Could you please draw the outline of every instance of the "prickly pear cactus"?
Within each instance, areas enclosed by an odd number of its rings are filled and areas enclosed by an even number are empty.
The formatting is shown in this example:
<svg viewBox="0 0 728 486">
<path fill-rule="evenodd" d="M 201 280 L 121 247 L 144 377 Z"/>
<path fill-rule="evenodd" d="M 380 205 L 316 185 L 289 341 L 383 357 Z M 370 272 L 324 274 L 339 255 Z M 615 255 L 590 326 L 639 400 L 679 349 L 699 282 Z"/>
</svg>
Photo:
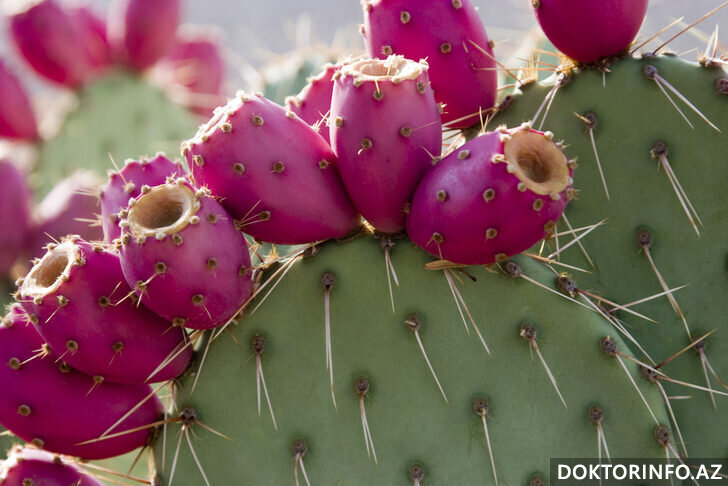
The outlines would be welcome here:
<svg viewBox="0 0 728 486">
<path fill-rule="evenodd" d="M 718 331 L 665 366 L 664 371 L 678 379 L 724 392 L 728 369 L 724 295 L 728 292 L 727 256 L 728 227 L 725 209 L 724 181 L 728 179 L 728 167 L 725 163 L 726 135 L 717 130 L 728 130 L 728 98 L 725 93 L 726 72 L 708 60 L 699 65 L 668 55 L 615 61 L 606 73 L 590 70 L 569 72 L 568 84 L 551 78 L 550 82 L 525 86 L 512 100 L 512 105 L 491 122 L 510 124 L 534 118 L 569 142 L 565 153 L 578 160 L 577 196 L 565 213 L 573 229 L 605 221 L 581 242 L 592 263 L 592 274 L 578 274 L 578 286 L 624 305 L 672 289 L 671 297 L 663 296 L 630 308 L 658 322 L 653 323 L 619 310 L 616 315 L 657 364 L 711 331 Z M 691 396 L 690 400 L 670 400 L 685 442 L 681 449 L 694 457 L 722 457 L 728 448 L 728 439 L 713 432 L 728 427 L 727 397 L 663 382 L 668 395 Z M 589 269 L 590 265 L 577 244 L 564 252 L 563 260 Z M 549 110 L 542 106 L 549 96 L 554 96 Z M 569 230 L 562 220 L 559 231 Z M 562 237 L 562 246 L 572 237 Z"/>
<path fill-rule="evenodd" d="M 608 322 L 595 313 L 529 282 L 526 276 L 552 288 L 556 275 L 528 258 L 517 259 L 523 277 L 511 277 L 498 267 L 426 270 L 430 257 L 407 241 L 385 246 L 400 283 L 390 293 L 382 241 L 366 235 L 348 243 L 327 242 L 314 257 L 299 257 L 265 272 L 269 284 L 230 333 L 221 332 L 212 340 L 204 365 L 178 383 L 172 415 L 179 417 L 155 443 L 156 464 L 164 484 L 203 484 L 202 470 L 209 484 L 231 484 L 243 478 L 251 484 L 293 484 L 294 475 L 303 485 L 305 473 L 313 484 L 407 484 L 423 470 L 428 484 L 527 484 L 534 474 L 548 478 L 548 457 L 597 457 L 598 427 L 590 420 L 589 407 L 600 407 L 605 421 L 601 422 L 611 455 L 625 457 L 664 457 L 665 451 L 653 439 L 654 422 L 668 423 L 658 392 L 642 383 L 640 387 L 655 416 L 654 420 L 617 359 L 600 351 L 600 341 L 608 335 L 623 353 L 629 352 Z M 637 365 L 619 357 L 636 381 Z M 451 280 L 462 300 L 456 301 L 447 282 Z M 551 385 L 543 358 L 559 387 Z M 231 442 L 210 432 L 210 428 L 231 438 Z"/>
</svg>

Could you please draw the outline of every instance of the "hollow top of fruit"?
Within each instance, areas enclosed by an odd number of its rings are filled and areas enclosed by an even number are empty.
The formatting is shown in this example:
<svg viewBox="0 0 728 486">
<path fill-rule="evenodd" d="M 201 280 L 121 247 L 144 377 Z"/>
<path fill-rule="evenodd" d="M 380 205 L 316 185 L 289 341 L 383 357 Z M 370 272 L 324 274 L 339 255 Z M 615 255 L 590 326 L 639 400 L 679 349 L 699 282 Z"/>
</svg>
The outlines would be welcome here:
<svg viewBox="0 0 728 486">
<path fill-rule="evenodd" d="M 534 193 L 542 195 L 559 194 L 573 184 L 567 158 L 559 147 L 553 140 L 551 134 L 532 130 L 528 127 L 522 127 L 515 130 L 508 131 L 508 136 L 504 137 L 504 155 L 510 171 Z"/>
<path fill-rule="evenodd" d="M 407 80 L 413 80 L 417 78 L 424 72 L 426 72 L 429 66 L 426 61 L 422 60 L 418 62 L 407 59 L 403 56 L 399 55 L 391 55 L 384 59 L 366 59 L 346 64 L 341 67 L 341 74 L 343 78 L 349 76 L 354 78 L 354 84 L 360 84 L 366 82 L 378 82 L 387 81 L 395 84 Z"/>
<path fill-rule="evenodd" d="M 187 184 L 174 182 L 158 186 L 150 189 L 135 201 L 130 207 L 128 215 L 128 228 L 132 237 L 156 237 L 160 235 L 172 235 L 181 231 L 189 224 L 194 222 L 195 215 L 200 207 L 196 194 Z"/>
<path fill-rule="evenodd" d="M 79 258 L 80 249 L 72 237 L 57 245 L 53 244 L 49 246 L 46 253 L 33 267 L 25 278 L 20 289 L 21 296 L 34 299 L 54 293 L 68 277 L 74 264 Z"/>
</svg>

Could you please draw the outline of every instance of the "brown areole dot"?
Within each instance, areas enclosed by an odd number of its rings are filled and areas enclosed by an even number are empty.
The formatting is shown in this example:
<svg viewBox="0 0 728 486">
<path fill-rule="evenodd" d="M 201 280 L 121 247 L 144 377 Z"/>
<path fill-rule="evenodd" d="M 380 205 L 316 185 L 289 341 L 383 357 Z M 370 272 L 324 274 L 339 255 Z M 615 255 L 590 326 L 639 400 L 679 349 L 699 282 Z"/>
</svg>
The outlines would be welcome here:
<svg viewBox="0 0 728 486">
<path fill-rule="evenodd" d="M 652 244 L 652 238 L 650 232 L 646 230 L 642 229 L 643 230 L 638 230 L 636 237 L 637 238 L 637 242 L 641 247 L 646 248 L 650 248 Z"/>
<path fill-rule="evenodd" d="M 481 417 L 485 417 L 489 411 L 489 404 L 487 400 L 483 398 L 476 398 L 473 402 L 473 411 Z"/>
<path fill-rule="evenodd" d="M 424 477 L 425 476 L 423 466 L 419 464 L 415 464 L 410 467 L 409 472 L 410 479 L 414 481 L 421 481 Z"/>
<path fill-rule="evenodd" d="M 420 316 L 416 313 L 411 313 L 406 316 L 404 323 L 411 331 L 416 332 L 420 329 L 422 324 L 422 320 Z"/>
<path fill-rule="evenodd" d="M 615 356 L 617 353 L 617 349 L 616 344 L 610 337 L 606 336 L 600 340 L 599 346 L 601 351 L 605 354 L 609 356 Z"/>
<path fill-rule="evenodd" d="M 266 341 L 265 337 L 261 334 L 255 334 L 251 340 L 251 346 L 255 354 L 260 355 L 265 351 Z"/>
<path fill-rule="evenodd" d="M 324 288 L 327 291 L 331 289 L 335 283 L 336 279 L 335 280 L 335 275 L 331 272 L 326 272 L 322 275 L 321 280 L 321 284 Z"/>
<path fill-rule="evenodd" d="M 295 455 L 301 457 L 305 456 L 305 455 L 307 451 L 307 447 L 306 442 L 302 439 L 298 439 L 293 442 L 292 446 L 292 450 Z"/>
<path fill-rule="evenodd" d="M 588 407 L 587 413 L 589 418 L 594 424 L 599 425 L 603 422 L 603 413 L 602 408 L 596 405 Z"/>
<path fill-rule="evenodd" d="M 670 433 L 669 429 L 665 426 L 660 424 L 655 427 L 654 432 L 654 438 L 661 446 L 666 447 L 668 446 L 670 439 Z"/>
<path fill-rule="evenodd" d="M 355 390 L 361 398 L 368 393 L 370 386 L 368 379 L 364 377 L 359 377 L 355 380 L 354 385 Z"/>
<path fill-rule="evenodd" d="M 400 14 L 400 19 L 401 23 L 406 24 L 411 20 L 411 16 L 409 12 L 405 11 L 402 11 Z"/>
</svg>

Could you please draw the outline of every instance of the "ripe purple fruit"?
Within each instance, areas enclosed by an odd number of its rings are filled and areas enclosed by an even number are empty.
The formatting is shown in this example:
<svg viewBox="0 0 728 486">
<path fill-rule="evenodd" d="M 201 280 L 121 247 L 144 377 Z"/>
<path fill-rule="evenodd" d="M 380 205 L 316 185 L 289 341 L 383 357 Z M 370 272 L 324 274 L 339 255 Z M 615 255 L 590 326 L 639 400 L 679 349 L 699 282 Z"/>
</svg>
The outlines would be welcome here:
<svg viewBox="0 0 728 486">
<path fill-rule="evenodd" d="M 127 217 L 119 222 L 123 232 L 120 241 L 121 263 L 126 280 L 137 292 L 142 303 L 175 325 L 198 329 L 206 329 L 222 325 L 235 316 L 249 297 L 252 289 L 252 269 L 246 240 L 222 206 L 204 189 L 195 190 L 184 178 L 143 191 L 142 195 L 130 203 Z"/>
<path fill-rule="evenodd" d="M 480 113 L 492 107 L 496 99 L 497 81 L 496 65 L 488 37 L 480 18 L 471 0 L 444 0 L 432 1 L 410 0 L 376 0 L 363 2 L 364 12 L 364 26 L 363 33 L 370 56 L 384 58 L 392 54 L 402 55 L 411 60 L 426 59 L 430 67 L 429 74 L 436 100 L 445 105 L 442 117 L 442 123 L 454 128 L 464 128 L 478 123 Z"/>
<path fill-rule="evenodd" d="M 572 167 L 560 148 L 552 139 L 553 135 L 532 130 L 527 124 L 515 129 L 501 129 L 481 135 L 452 152 L 424 176 L 414 196 L 407 221 L 407 234 L 419 246 L 439 258 L 462 264 L 490 264 L 502 261 L 527 249 L 542 239 L 553 234 L 557 222 L 573 194 Z"/>
<path fill-rule="evenodd" d="M 335 79 L 331 110 L 331 135 L 332 147 L 338 158 L 338 165 L 344 185 L 359 211 L 381 233 L 395 233 L 403 230 L 405 225 L 405 208 L 422 176 L 432 167 L 433 158 L 440 156 L 442 141 L 440 116 L 427 73 L 427 63 L 410 61 L 401 56 L 390 56 L 385 60 L 367 59 L 344 65 Z"/>
<path fill-rule="evenodd" d="M 121 232 L 118 226 L 121 211 L 127 208 L 130 199 L 138 197 L 141 193 L 142 187 L 146 185 L 152 187 L 164 184 L 169 177 L 174 178 L 184 176 L 186 172 L 180 163 L 171 161 L 161 152 L 150 158 L 143 157 L 138 160 L 126 160 L 124 166 L 120 171 L 111 173 L 107 183 L 101 190 L 100 194 L 101 218 L 105 241 L 110 242 L 119 237 Z"/>
<path fill-rule="evenodd" d="M 640 29 L 647 10 L 648 0 L 532 0 L 534 13 L 543 31 L 555 47 L 574 60 L 584 63 L 591 63 L 603 58 L 619 54 L 628 48 Z"/>
<path fill-rule="evenodd" d="M 19 290 L 23 308 L 32 319 L 33 324 L 55 353 L 75 368 L 87 374 L 102 377 L 108 382 L 132 384 L 163 381 L 175 378 L 184 372 L 193 353 L 190 347 L 185 348 L 184 331 L 156 315 L 143 306 L 138 306 L 129 296 L 131 290 L 125 282 L 117 252 L 99 245 L 93 245 L 72 236 L 58 245 L 51 243 L 45 256 L 36 263 L 23 281 Z M 170 356 L 177 356 L 162 368 Z"/>
<path fill-rule="evenodd" d="M 241 92 L 224 107 L 217 109 L 214 117 L 200 129 L 195 137 L 183 144 L 183 153 L 186 157 L 196 183 L 209 188 L 215 196 L 220 197 L 225 209 L 238 220 L 243 231 L 262 241 L 283 244 L 299 244 L 345 236 L 360 223 L 360 218 L 349 198 L 339 176 L 336 157 L 327 143 L 315 130 L 291 112 L 257 94 L 250 95 Z"/>
<path fill-rule="evenodd" d="M 172 46 L 175 40 L 175 34 L 179 24 L 181 12 L 181 0 L 115 0 L 110 7 L 108 26 L 109 38 L 114 56 L 119 60 L 135 70 L 142 71 L 156 63 Z"/>
<path fill-rule="evenodd" d="M 25 176 L 14 164 L 7 160 L 0 159 L 0 226 L 6 229 L 0 233 L 0 275 L 8 274 L 12 266 L 23 251 L 28 238 L 31 226 L 31 193 L 26 183 Z"/>
<path fill-rule="evenodd" d="M 96 73 L 96 63 L 86 44 L 83 31 L 76 18 L 54 0 L 23 0 L 16 3 L 9 14 L 10 31 L 13 42 L 29 65 L 40 75 L 49 80 L 73 88 L 78 87 L 91 79 Z"/>
<path fill-rule="evenodd" d="M 323 68 L 322 72 L 311 78 L 309 82 L 298 95 L 286 98 L 286 107 L 297 115 L 308 124 L 316 128 L 319 134 L 330 144 L 329 131 L 329 127 L 324 124 L 324 120 L 330 118 L 329 114 L 334 86 L 333 76 L 340 70 L 342 64 L 326 64 Z"/>
<path fill-rule="evenodd" d="M 13 306 L 0 326 L 0 381 L 3 385 L 3 391 L 0 395 L 0 423 L 19 438 L 48 451 L 92 460 L 117 456 L 145 445 L 150 435 L 150 428 L 143 428 L 158 420 L 162 413 L 162 404 L 149 385 L 125 385 L 109 383 L 75 370 L 55 356 L 49 354 L 44 342 L 33 326 L 28 325 L 29 318 L 19 306 Z M 80 444 L 98 437 L 134 408 L 134 412 L 113 429 L 114 433 L 140 428 L 136 431 L 88 444 Z"/>
<path fill-rule="evenodd" d="M 0 467 L 0 486 L 64 486 L 68 485 L 79 486 L 102 486 L 102 484 L 83 472 L 73 464 L 56 455 L 40 450 L 17 446 L 13 448 Z"/>
<path fill-rule="evenodd" d="M 18 79 L 8 68 L 5 63 L 0 60 L 0 137 L 28 141 L 35 141 L 39 136 L 36 120 L 29 97 Z"/>
</svg>

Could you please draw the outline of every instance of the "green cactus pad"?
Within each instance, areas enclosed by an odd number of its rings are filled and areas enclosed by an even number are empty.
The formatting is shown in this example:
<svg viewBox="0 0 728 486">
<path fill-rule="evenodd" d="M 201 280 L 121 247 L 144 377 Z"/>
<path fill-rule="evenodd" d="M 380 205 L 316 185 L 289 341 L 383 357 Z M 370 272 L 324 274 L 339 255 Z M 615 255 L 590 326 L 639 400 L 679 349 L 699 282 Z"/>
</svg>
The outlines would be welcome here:
<svg viewBox="0 0 728 486">
<path fill-rule="evenodd" d="M 105 177 L 108 170 L 114 169 L 109 157 L 113 157 L 119 167 L 123 166 L 124 160 L 146 154 L 152 155 L 158 151 L 163 151 L 171 156 L 178 153 L 180 142 L 194 132 L 197 122 L 192 114 L 170 101 L 164 93 L 144 79 L 130 73 L 114 72 L 83 89 L 80 93 L 76 108 L 70 112 L 56 136 L 42 144 L 38 166 L 35 176 L 41 193 L 47 192 L 53 185 L 79 168 L 92 170 Z"/>
<path fill-rule="evenodd" d="M 725 184 L 728 179 L 728 137 L 728 96 L 716 90 L 717 81 L 728 77 L 721 68 L 708 68 L 670 55 L 643 59 L 626 59 L 613 63 L 606 74 L 593 70 L 573 73 L 570 83 L 558 89 L 543 127 L 567 142 L 566 154 L 579 162 L 574 181 L 579 194 L 565 212 L 573 227 L 581 227 L 606 219 L 606 223 L 582 241 L 597 270 L 591 275 L 578 276 L 578 286 L 624 304 L 664 291 L 636 237 L 639 229 L 648 229 L 652 242 L 649 252 L 669 288 L 689 285 L 673 294 L 684 314 L 694 338 L 718 328 L 706 341 L 705 354 L 722 381 L 728 380 L 728 325 L 726 320 L 728 285 L 728 219 Z M 707 393 L 679 386 L 667 385 L 668 395 L 693 396 L 689 399 L 671 401 L 691 457 L 724 457 L 728 448 L 728 436 L 715 431 L 728 429 L 728 397 L 716 396 L 717 411 Z M 618 316 L 628 323 L 630 331 L 658 363 L 690 344 L 686 329 L 665 297 L 635 306 L 635 310 L 660 322 L 656 325 L 619 311 Z M 512 105 L 491 123 L 515 125 L 532 118 L 554 83 L 528 85 L 514 98 Z M 699 238 L 691 225 L 659 160 L 651 158 L 651 151 L 658 140 L 667 143 L 667 160 L 702 221 Z M 699 354 L 690 350 L 665 366 L 664 371 L 675 378 L 707 386 Z M 663 86 L 693 125 L 692 129 L 655 83 L 642 72 L 649 65 L 724 132 L 715 131 L 664 85 Z M 611 198 L 605 195 L 586 123 L 574 115 L 593 112 L 599 121 L 592 131 Z M 563 261 L 588 266 L 576 245 L 565 252 Z M 727 391 L 711 375 L 712 388 Z M 568 229 L 560 222 L 559 231 Z"/>
<path fill-rule="evenodd" d="M 474 399 L 488 400 L 487 424 L 499 485 L 526 485 L 535 472 L 548 477 L 550 457 L 597 457 L 597 429 L 586 414 L 589 407 L 597 404 L 604 412 L 603 428 L 612 457 L 664 457 L 665 451 L 653 440 L 654 421 L 617 360 L 602 353 L 599 341 L 609 334 L 625 354 L 629 351 L 606 321 L 592 311 L 521 278 L 510 277 L 499 268 L 471 267 L 452 271 L 455 282 L 493 354 L 489 357 L 471 327 L 467 334 L 443 270 L 424 269 L 430 258 L 404 239 L 391 249 L 391 258 L 401 285 L 393 289 L 396 312 L 392 312 L 385 268 L 385 257 L 379 241 L 368 235 L 347 243 L 327 242 L 315 256 L 299 259 L 258 309 L 253 312 L 267 289 L 252 303 L 245 317 L 229 332 L 221 332 L 212 343 L 194 393 L 190 392 L 195 375 L 183 377 L 175 394 L 177 411 L 193 407 L 199 424 L 187 414 L 185 430 L 210 484 L 294 484 L 294 441 L 304 439 L 307 449 L 303 462 L 311 483 L 332 485 L 411 484 L 410 466 L 421 465 L 425 472 L 424 484 L 494 484 L 482 420 L 474 411 Z M 166 441 L 159 434 L 155 446 L 156 466 L 165 484 L 169 481 L 178 441 L 181 445 L 172 484 L 179 486 L 204 484 L 179 421 L 168 427 Z M 325 294 L 321 277 L 330 271 L 336 279 L 329 291 L 333 369 L 338 411 L 333 406 L 325 360 Z M 256 357 L 250 344 L 255 335 L 264 335 L 267 344 L 260 360 L 279 430 L 275 430 L 263 395 L 261 416 L 257 410 Z M 367 455 L 355 382 L 365 376 L 370 388 L 363 400 L 378 463 Z M 536 328 L 535 342 L 555 377 L 568 408 L 562 404 L 533 348 L 519 333 L 524 322 Z M 553 288 L 556 274 L 526 257 L 519 257 L 522 273 Z M 414 333 L 404 324 L 408 314 L 418 313 L 423 326 L 417 331 L 449 403 L 444 400 L 428 368 Z M 640 386 L 659 422 L 668 423 L 659 394 L 644 383 Z M 637 376 L 636 365 L 621 357 L 632 375 Z M 231 442 L 205 429 L 202 424 L 230 437 Z M 299 484 L 306 483 L 299 468 Z"/>
</svg>

